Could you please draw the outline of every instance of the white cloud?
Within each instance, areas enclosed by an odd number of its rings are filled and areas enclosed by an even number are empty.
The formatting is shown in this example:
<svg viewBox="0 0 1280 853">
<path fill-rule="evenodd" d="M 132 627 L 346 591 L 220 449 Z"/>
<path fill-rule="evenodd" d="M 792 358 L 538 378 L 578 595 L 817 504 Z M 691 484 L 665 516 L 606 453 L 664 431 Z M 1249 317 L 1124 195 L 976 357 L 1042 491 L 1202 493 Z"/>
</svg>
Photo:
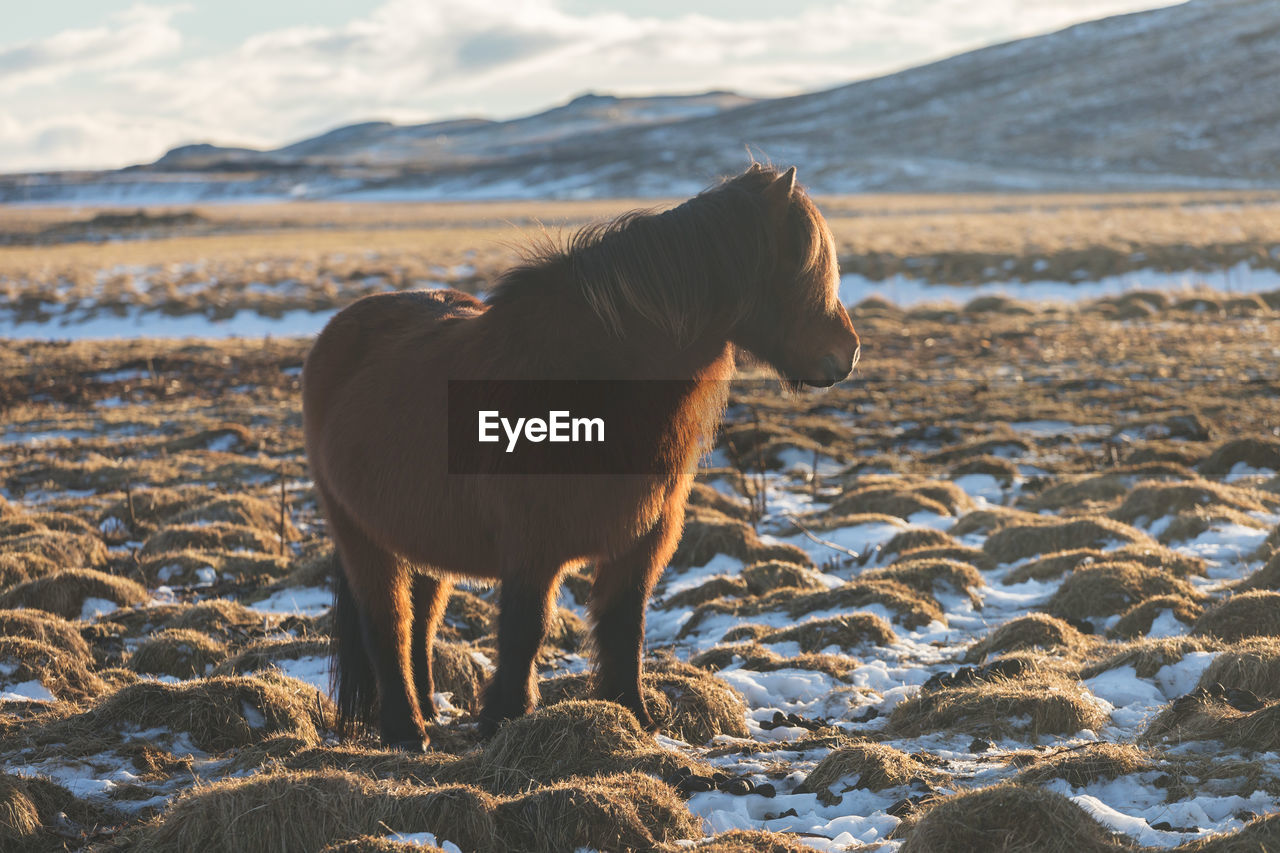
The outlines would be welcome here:
<svg viewBox="0 0 1280 853">
<path fill-rule="evenodd" d="M 173 57 L 181 42 L 172 7 L 137 6 L 100 28 L 67 31 L 36 42 L 0 49 L 0 91 L 8 91 L 8 119 L 0 123 L 0 170 L 56 166 L 115 165 L 146 160 L 179 143 L 200 140 L 259 145 L 279 144 L 347 122 L 384 117 L 418 121 L 463 114 L 511 115 L 532 112 L 586 90 L 628 93 L 726 88 L 771 95 L 834 85 L 966 49 L 979 41 L 998 41 L 1144 5 L 1140 0 L 878 0 L 838 0 L 769 18 L 728 20 L 690 13 L 674 20 L 609 12 L 567 13 L 552 0 L 517 0 L 502 4 L 477 4 L 468 0 L 388 0 L 365 16 L 338 27 L 296 27 L 261 33 L 218 55 Z"/>
<path fill-rule="evenodd" d="M 46 38 L 0 48 L 0 91 L 12 91 L 20 86 L 46 85 L 77 73 L 124 68 L 172 53 L 181 46 L 181 33 L 171 25 L 171 18 L 178 9 L 137 5 L 128 10 L 113 16 L 109 25 L 88 29 L 68 29 Z"/>
</svg>

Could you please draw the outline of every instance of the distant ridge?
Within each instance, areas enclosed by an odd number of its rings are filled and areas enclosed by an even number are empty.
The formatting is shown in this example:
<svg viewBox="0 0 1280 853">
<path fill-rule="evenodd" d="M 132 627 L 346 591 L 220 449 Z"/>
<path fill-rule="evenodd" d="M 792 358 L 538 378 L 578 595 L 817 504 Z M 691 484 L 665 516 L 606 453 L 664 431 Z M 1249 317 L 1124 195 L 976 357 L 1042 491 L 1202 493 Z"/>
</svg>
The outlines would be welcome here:
<svg viewBox="0 0 1280 853">
<path fill-rule="evenodd" d="M 1054 33 L 992 46 L 887 76 L 804 95 L 757 100 L 726 92 L 629 98 L 590 93 L 543 113 L 507 121 L 464 118 L 409 126 L 367 121 L 269 151 L 201 145 L 177 147 L 154 163 L 113 172 L 0 176 L 0 201 L 144 203 L 239 198 L 472 199 L 510 197 L 677 196 L 688 194 L 747 164 L 747 147 L 776 162 L 799 164 L 803 181 L 818 192 L 1230 188 L 1280 185 L 1280 2 L 1273 0 L 1193 0 L 1178 5 L 1080 24 Z"/>
</svg>

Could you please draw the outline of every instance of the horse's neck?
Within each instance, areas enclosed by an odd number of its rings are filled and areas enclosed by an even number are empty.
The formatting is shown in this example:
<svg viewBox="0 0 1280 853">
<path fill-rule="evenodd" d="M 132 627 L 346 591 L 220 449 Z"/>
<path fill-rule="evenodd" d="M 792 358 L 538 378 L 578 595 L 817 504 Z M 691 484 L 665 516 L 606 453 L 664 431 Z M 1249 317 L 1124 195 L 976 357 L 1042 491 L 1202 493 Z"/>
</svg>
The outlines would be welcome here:
<svg viewBox="0 0 1280 853">
<path fill-rule="evenodd" d="M 677 347 L 668 334 L 637 317 L 625 317 L 621 337 L 608 329 L 571 282 L 557 276 L 540 287 L 529 287 L 487 312 L 507 348 L 503 361 L 517 361 L 533 377 L 591 378 L 625 380 L 670 380 L 725 381 L 731 378 L 734 370 L 733 350 L 726 333 L 711 329 L 691 344 Z"/>
</svg>

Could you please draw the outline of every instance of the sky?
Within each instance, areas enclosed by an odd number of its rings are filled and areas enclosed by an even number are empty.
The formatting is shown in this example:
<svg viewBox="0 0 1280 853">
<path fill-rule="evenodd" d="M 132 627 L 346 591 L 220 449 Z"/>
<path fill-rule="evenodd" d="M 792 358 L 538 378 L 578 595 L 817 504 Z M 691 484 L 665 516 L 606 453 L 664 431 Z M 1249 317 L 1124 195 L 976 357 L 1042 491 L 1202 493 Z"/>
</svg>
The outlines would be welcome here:
<svg viewBox="0 0 1280 853">
<path fill-rule="evenodd" d="M 46 0 L 11 5 L 0 29 L 0 172 L 115 167 L 154 160 L 173 146 L 196 142 L 271 148 L 357 121 L 386 120 L 409 123 L 463 116 L 506 118 L 535 113 L 588 91 L 624 95 L 731 90 L 762 97 L 817 90 L 902 69 L 981 46 L 1053 30 L 1092 18 L 1168 5 L 1170 0 L 765 0 L 251 0 L 140 2 L 133 0 Z"/>
</svg>

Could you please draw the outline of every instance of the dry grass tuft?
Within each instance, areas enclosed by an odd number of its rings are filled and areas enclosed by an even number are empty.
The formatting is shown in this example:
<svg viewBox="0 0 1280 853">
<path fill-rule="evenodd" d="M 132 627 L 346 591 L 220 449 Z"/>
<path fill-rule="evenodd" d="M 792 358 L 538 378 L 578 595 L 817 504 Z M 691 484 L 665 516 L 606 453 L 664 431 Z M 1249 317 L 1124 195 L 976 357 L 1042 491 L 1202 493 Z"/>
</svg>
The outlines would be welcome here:
<svg viewBox="0 0 1280 853">
<path fill-rule="evenodd" d="M 435 691 L 451 693 L 450 702 L 456 707 L 474 715 L 480 710 L 484 684 L 489 676 L 485 668 L 465 645 L 437 639 L 432 648 L 432 672 Z"/>
<path fill-rule="evenodd" d="M 784 656 L 771 649 L 753 642 L 717 645 L 693 657 L 691 663 L 712 672 L 716 672 L 730 665 L 736 660 L 740 660 L 744 668 L 759 672 L 769 672 L 784 669 L 805 669 L 825 673 L 839 680 L 846 680 L 859 663 L 855 658 L 843 655 L 808 653 Z"/>
<path fill-rule="evenodd" d="M 1219 653 L 1202 674 L 1200 685 L 1207 687 L 1218 682 L 1226 687 L 1248 690 L 1265 699 L 1280 699 L 1280 639 L 1259 637 L 1244 640 Z"/>
<path fill-rule="evenodd" d="M 18 554 L 32 554 L 46 559 L 62 568 L 99 568 L 107 562 L 109 552 L 104 542 L 93 532 L 76 529 L 68 530 L 48 527 L 39 520 L 42 516 L 20 516 L 0 523 L 7 531 L 0 534 L 0 552 Z"/>
<path fill-rule="evenodd" d="M 129 667 L 140 674 L 169 675 L 184 679 L 203 676 L 226 657 L 226 644 L 206 634 L 188 629 L 165 629 L 143 640 L 128 660 Z"/>
<path fill-rule="evenodd" d="M 1153 568 L 1159 568 L 1168 573 L 1180 577 L 1191 575 L 1204 575 L 1207 563 L 1201 558 L 1183 554 L 1159 544 L 1150 544 L 1126 546 L 1108 551 L 1085 548 L 1068 550 L 1046 555 L 1017 567 L 1008 573 L 1004 580 L 1004 584 L 1015 584 L 1030 580 L 1049 580 L 1084 565 L 1106 562 L 1134 562 Z"/>
<path fill-rule="evenodd" d="M 497 832 L 493 814 L 497 804 L 494 798 L 472 787 L 413 788 L 339 771 L 281 772 L 244 779 L 226 779 L 178 797 L 163 815 L 144 829 L 136 848 L 141 853 L 199 850 L 223 851 L 270 850 L 282 853 L 309 853 L 334 842 L 390 829 L 405 832 L 430 831 L 469 850 L 495 850 Z"/>
<path fill-rule="evenodd" d="M 922 548 L 951 547 L 958 544 L 954 537 L 943 531 L 926 527 L 913 527 L 902 531 L 894 535 L 881 549 L 880 553 L 882 559 L 894 554 L 898 554 Z"/>
<path fill-rule="evenodd" d="M 148 538 L 139 552 L 141 557 L 191 550 L 215 552 L 238 551 L 242 550 L 263 553 L 273 553 L 279 548 L 279 539 L 274 535 L 246 525 L 218 522 L 205 525 L 168 525 Z"/>
<path fill-rule="evenodd" d="M 1139 742 L 1150 744 L 1178 744 L 1191 741 L 1217 740 L 1228 746 L 1256 753 L 1264 753 L 1280 748 L 1280 703 L 1273 703 L 1252 712 L 1242 712 L 1223 701 L 1202 695 L 1189 694 L 1172 703 L 1153 720 L 1139 738 Z"/>
<path fill-rule="evenodd" d="M 1220 651 L 1223 645 L 1215 639 L 1190 636 L 1177 636 L 1162 638 L 1142 638 L 1124 645 L 1116 652 L 1082 667 L 1078 677 L 1088 679 L 1110 670 L 1125 666 L 1132 666 L 1139 677 L 1150 678 L 1165 666 L 1177 663 L 1190 653 Z"/>
<path fill-rule="evenodd" d="M 1102 780 L 1110 780 L 1126 775 L 1152 769 L 1157 765 L 1149 752 L 1132 745 L 1107 743 L 1090 743 L 1078 748 L 1067 748 L 1036 759 L 1032 765 L 1022 771 L 1015 779 L 1019 784 L 1040 785 L 1055 779 L 1062 779 L 1074 787 L 1081 787 Z"/>
<path fill-rule="evenodd" d="M 665 853 L 682 853 L 689 850 L 700 851 L 700 853 L 811 853 L 812 847 L 803 843 L 798 836 L 787 833 L 755 830 L 734 830 L 724 833 L 705 837 L 690 844 L 672 844 L 659 848 Z"/>
<path fill-rule="evenodd" d="M 1067 797 L 1043 789 L 1010 784 L 1002 784 L 950 797 L 937 803 L 918 820 L 901 849 L 902 853 L 970 853 L 974 851 L 1036 851 L 1040 853 L 1110 853 L 1131 848 L 1131 844 L 1101 825 Z"/>
<path fill-rule="evenodd" d="M 1190 482 L 1143 482 L 1133 488 L 1118 508 L 1109 513 L 1111 517 L 1129 524 L 1141 521 L 1147 523 L 1166 516 L 1175 515 L 1191 510 L 1222 509 L 1244 512 L 1261 512 L 1266 510 L 1268 501 L 1261 493 L 1205 480 Z"/>
<path fill-rule="evenodd" d="M 858 578 L 833 589 L 793 596 L 785 605 L 791 617 L 799 618 L 813 611 L 835 609 L 850 610 L 873 604 L 880 604 L 895 612 L 897 621 L 909 629 L 914 629 L 937 621 L 945 624 L 946 618 L 942 608 L 930 594 L 917 591 L 898 581 L 885 578 L 867 580 Z"/>
<path fill-rule="evenodd" d="M 1169 611 L 1180 622 L 1188 626 L 1194 624 L 1203 612 L 1203 607 L 1198 603 L 1177 595 L 1159 595 L 1135 604 L 1123 612 L 1119 620 L 1108 631 L 1108 636 L 1113 638 L 1130 639 L 1148 635 L 1157 616 L 1164 611 Z"/>
<path fill-rule="evenodd" d="M 707 507 L 690 506 L 681 541 L 671 561 L 672 567 L 683 568 L 703 566 L 718 554 L 725 554 L 746 562 L 777 560 L 811 566 L 813 561 L 804 550 L 788 544 L 769 544 L 762 541 L 750 524 Z"/>
<path fill-rule="evenodd" d="M 939 557 L 921 557 L 917 556 L 899 560 L 889 567 L 869 570 L 859 575 L 859 579 L 868 581 L 882 579 L 896 581 L 925 594 L 932 594 L 940 589 L 967 595 L 980 607 L 980 600 L 974 591 L 986 585 L 977 567 L 957 560 Z"/>
<path fill-rule="evenodd" d="M 1255 637 L 1280 637 L 1280 592 L 1265 590 L 1255 590 L 1235 594 L 1206 610 L 1194 626 L 1193 634 L 1216 637 L 1230 642 Z"/>
<path fill-rule="evenodd" d="M 358 838 L 326 845 L 319 853 L 446 853 L 443 849 L 434 845 L 421 844 L 416 841 L 396 841 L 389 837 L 372 835 L 366 835 Z"/>
<path fill-rule="evenodd" d="M 237 581 L 268 581 L 284 576 L 290 567 L 290 560 L 285 556 L 273 554 L 185 550 L 176 552 L 168 552 L 142 557 L 138 566 L 150 585 L 192 585 L 217 579 L 233 579 Z"/>
<path fill-rule="evenodd" d="M 796 642 L 806 652 L 819 652 L 831 646 L 847 651 L 868 646 L 880 646 L 894 643 L 897 638 L 891 626 L 879 616 L 869 613 L 850 613 L 831 617 L 811 619 L 789 628 L 772 630 L 756 639 L 762 643 Z"/>
<path fill-rule="evenodd" d="M 483 751 L 478 762 L 475 781 L 487 789 L 502 794 L 518 794 L 533 785 L 547 785 L 571 776 L 589 777 L 632 771 L 655 772 L 663 776 L 688 763 L 684 756 L 658 747 L 651 736 L 645 733 L 630 712 L 613 702 L 572 700 L 540 708 L 527 715 L 504 723 Z"/>
<path fill-rule="evenodd" d="M 67 840 L 51 829 L 60 822 L 68 829 L 75 827 L 88 831 L 100 826 L 107 826 L 118 822 L 120 817 L 104 807 L 80 800 L 65 788 L 49 780 L 0 773 L 0 849 L 17 853 L 31 853 L 66 849 Z"/>
<path fill-rule="evenodd" d="M 175 735 L 186 734 L 197 748 L 215 754 L 283 734 L 294 735 L 309 744 L 317 744 L 332 715 L 332 706 L 313 688 L 290 678 L 270 677 L 211 678 L 172 684 L 144 680 L 124 687 L 103 698 L 88 710 L 23 730 L 19 742 L 38 751 L 64 755 L 92 755 L 120 743 L 133 731 L 157 730 Z M 148 742 L 160 742 L 165 734 L 148 736 Z"/>
<path fill-rule="evenodd" d="M 92 671 L 93 658 L 86 652 L 73 652 L 38 640 L 20 636 L 0 636 L 0 685 L 37 681 L 58 699 L 76 702 L 81 701 L 101 693 L 106 687 L 101 678 Z"/>
<path fill-rule="evenodd" d="M 1185 581 L 1158 570 L 1133 562 L 1115 562 L 1078 568 L 1062 582 L 1045 607 L 1046 611 L 1061 618 L 1080 620 L 1123 612 L 1136 604 L 1157 596 L 1176 596 L 1191 602 L 1202 600 L 1205 596 Z"/>
<path fill-rule="evenodd" d="M 915 736 L 942 730 L 952 730 L 988 737 L 999 737 L 1014 733 L 1033 736 L 1048 734 L 1071 735 L 1084 730 L 1096 730 L 1107 722 L 1108 715 L 1086 697 L 1079 683 L 1050 672 L 1039 672 L 1025 678 L 1007 681 L 995 681 L 918 693 L 895 707 L 889 721 L 889 729 L 897 735 Z"/>
<path fill-rule="evenodd" d="M 212 675 L 236 675 L 252 673 L 275 667 L 279 661 L 310 657 L 327 657 L 330 653 L 330 646 L 327 640 L 314 638 L 296 639 L 281 637 L 273 637 L 253 641 L 229 657 L 220 660 L 212 671 Z"/>
<path fill-rule="evenodd" d="M 1060 650 L 1059 654 L 1072 656 L 1086 648 L 1089 643 L 1085 636 L 1068 623 L 1051 615 L 1040 613 L 1032 613 L 1009 621 L 995 629 L 985 638 L 973 644 L 964 654 L 964 662 L 979 663 L 991 656 L 1009 652 L 1029 649 Z"/>
<path fill-rule="evenodd" d="M 1280 591 L 1280 551 L 1271 556 L 1265 565 L 1242 580 L 1236 587 L 1236 591 L 1259 590 L 1267 590 Z"/>
<path fill-rule="evenodd" d="M 240 639 L 264 632 L 279 619 L 253 610 L 236 601 L 220 598 L 206 600 L 191 606 L 177 609 L 165 622 L 165 627 L 191 629 L 211 634 L 223 639 Z"/>
<path fill-rule="evenodd" d="M 800 564 L 774 560 L 751 564 L 743 568 L 739 576 L 746 585 L 747 592 L 754 595 L 764 595 L 774 590 L 787 588 L 813 590 L 826 588 L 820 573 L 813 569 Z"/>
<path fill-rule="evenodd" d="M 841 802 L 845 791 L 861 789 L 876 791 L 904 785 L 916 778 L 935 782 L 942 776 L 936 770 L 905 753 L 886 744 L 870 743 L 857 743 L 831 751 L 809 774 L 798 789 L 798 793 L 813 792 L 824 805 L 832 806 Z M 849 780 L 837 793 L 830 788 L 843 780 Z"/>
<path fill-rule="evenodd" d="M 720 734 L 747 738 L 748 733 L 745 723 L 747 709 L 737 692 L 702 668 L 672 660 L 649 665 L 643 676 L 646 700 L 650 713 L 664 734 L 694 744 L 702 744 Z M 544 703 L 549 706 L 568 700 L 585 700 L 592 696 L 592 683 L 586 675 L 570 675 L 544 681 L 541 687 Z"/>
<path fill-rule="evenodd" d="M 91 659 L 90 647 L 75 623 L 42 610 L 0 610 L 0 635 L 21 637 L 47 644 L 76 658 L 87 661 Z"/>
<path fill-rule="evenodd" d="M 665 843 L 699 837 L 702 832 L 701 821 L 694 817 L 672 788 L 642 773 L 626 773 L 587 779 L 570 779 L 540 788 L 519 798 L 499 803 L 495 813 L 499 835 L 510 850 L 546 853 L 583 849 L 612 850 L 652 850 Z"/>
<path fill-rule="evenodd" d="M 1230 472 L 1235 465 L 1242 463 L 1252 468 L 1261 469 L 1280 470 L 1280 439 L 1250 436 L 1229 440 L 1216 447 L 1210 455 L 1200 463 L 1199 468 L 1202 473 L 1213 476 L 1221 476 Z"/>
<path fill-rule="evenodd" d="M 87 600 L 96 599 L 108 601 L 119 607 L 141 604 L 151 599 L 146 589 L 136 582 L 125 578 L 89 569 L 75 569 L 62 571 L 20 584 L 0 595 L 0 608 L 33 608 L 43 610 L 68 619 L 80 619 Z"/>
<path fill-rule="evenodd" d="M 32 552 L 0 553 L 0 592 L 20 583 L 47 575 L 59 570 L 58 564 L 46 557 Z"/>
<path fill-rule="evenodd" d="M 1137 544 L 1152 546 L 1156 544 L 1148 535 L 1137 529 L 1117 521 L 1103 517 L 1082 517 L 1063 520 L 1039 521 L 1032 524 L 1015 523 L 998 529 L 988 537 L 983 546 L 984 550 L 999 563 L 1007 563 L 1033 556 L 1080 548 L 1100 548 L 1110 543 Z"/>
<path fill-rule="evenodd" d="M 175 525 L 192 525 L 224 523 L 255 528 L 270 535 L 278 537 L 279 523 L 279 507 L 262 499 L 246 495 L 229 495 L 195 505 L 173 517 L 170 522 Z M 286 539 L 296 541 L 299 535 L 287 512 L 284 519 Z"/>
</svg>

